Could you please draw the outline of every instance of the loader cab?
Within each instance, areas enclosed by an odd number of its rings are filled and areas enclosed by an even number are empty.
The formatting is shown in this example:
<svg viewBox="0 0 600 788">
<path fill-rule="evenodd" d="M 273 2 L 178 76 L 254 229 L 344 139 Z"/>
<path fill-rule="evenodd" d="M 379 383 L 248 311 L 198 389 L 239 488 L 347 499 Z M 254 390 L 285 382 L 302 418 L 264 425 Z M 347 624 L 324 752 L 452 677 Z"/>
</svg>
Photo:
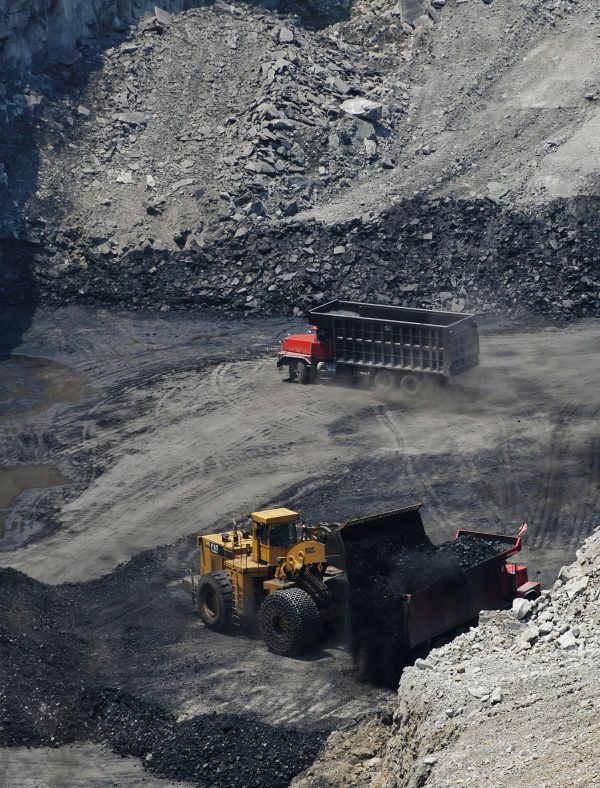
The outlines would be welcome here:
<svg viewBox="0 0 600 788">
<path fill-rule="evenodd" d="M 299 542 L 297 529 L 300 519 L 299 513 L 285 508 L 280 508 L 252 513 L 252 557 L 255 562 L 276 566 L 279 558 L 285 557 L 289 549 Z"/>
</svg>

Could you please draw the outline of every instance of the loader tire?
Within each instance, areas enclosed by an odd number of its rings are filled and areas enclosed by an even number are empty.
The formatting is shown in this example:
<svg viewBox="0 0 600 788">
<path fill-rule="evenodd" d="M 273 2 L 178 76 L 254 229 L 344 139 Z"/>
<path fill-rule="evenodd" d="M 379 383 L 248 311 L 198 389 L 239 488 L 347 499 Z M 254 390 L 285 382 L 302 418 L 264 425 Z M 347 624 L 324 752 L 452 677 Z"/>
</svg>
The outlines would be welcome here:
<svg viewBox="0 0 600 788">
<path fill-rule="evenodd" d="M 216 631 L 223 631 L 231 624 L 233 588 L 229 575 L 224 571 L 216 571 L 205 575 L 201 576 L 198 584 L 197 595 L 197 602 L 200 615 L 207 628 Z"/>
<path fill-rule="evenodd" d="M 289 367 L 289 378 L 292 383 L 303 384 L 308 384 L 310 377 L 310 371 L 306 363 L 302 361 L 297 361 L 295 362 L 290 362 Z"/>
<path fill-rule="evenodd" d="M 320 632 L 320 614 L 316 604 L 309 594 L 299 588 L 291 588 L 275 592 L 268 596 L 262 604 L 259 614 L 259 627 L 260 633 L 268 648 L 276 654 L 284 656 L 297 656 L 310 650 L 317 642 Z"/>
</svg>

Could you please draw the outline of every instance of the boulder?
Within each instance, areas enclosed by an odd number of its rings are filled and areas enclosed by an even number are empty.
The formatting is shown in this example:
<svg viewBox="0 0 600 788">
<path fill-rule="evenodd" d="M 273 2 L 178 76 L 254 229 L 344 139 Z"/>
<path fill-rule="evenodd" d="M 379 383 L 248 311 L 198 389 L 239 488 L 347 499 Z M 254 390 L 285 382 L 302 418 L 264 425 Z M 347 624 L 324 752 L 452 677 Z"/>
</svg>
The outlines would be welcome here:
<svg viewBox="0 0 600 788">
<path fill-rule="evenodd" d="M 353 98 L 345 100 L 341 105 L 341 109 L 348 114 L 365 120 L 374 121 L 380 120 L 383 111 L 383 107 L 381 103 L 362 98 Z"/>
</svg>

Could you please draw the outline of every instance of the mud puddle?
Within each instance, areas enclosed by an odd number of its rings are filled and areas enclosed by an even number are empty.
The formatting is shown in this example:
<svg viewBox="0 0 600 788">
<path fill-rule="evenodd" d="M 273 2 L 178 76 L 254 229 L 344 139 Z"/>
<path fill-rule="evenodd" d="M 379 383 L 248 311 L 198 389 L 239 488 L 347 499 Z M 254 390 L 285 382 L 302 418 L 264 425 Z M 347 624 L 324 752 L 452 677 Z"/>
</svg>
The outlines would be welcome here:
<svg viewBox="0 0 600 788">
<path fill-rule="evenodd" d="M 89 390 L 82 378 L 63 364 L 48 359 L 19 355 L 15 355 L 0 359 L 0 420 L 28 416 L 41 412 L 55 404 L 80 401 L 89 394 Z"/>
<path fill-rule="evenodd" d="M 5 528 L 11 508 L 19 496 L 27 490 L 39 490 L 69 484 L 70 480 L 65 477 L 55 465 L 27 465 L 0 469 L 0 549 L 13 547 L 18 543 L 22 543 L 27 534 L 27 528 L 26 523 L 16 524 L 15 528 Z"/>
</svg>

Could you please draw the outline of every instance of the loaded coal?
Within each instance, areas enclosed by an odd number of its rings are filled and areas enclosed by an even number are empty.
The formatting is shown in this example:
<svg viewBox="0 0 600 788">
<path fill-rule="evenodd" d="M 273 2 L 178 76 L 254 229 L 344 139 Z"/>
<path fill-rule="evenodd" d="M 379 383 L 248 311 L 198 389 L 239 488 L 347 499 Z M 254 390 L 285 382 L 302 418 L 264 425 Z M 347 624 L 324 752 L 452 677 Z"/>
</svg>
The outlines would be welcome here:
<svg viewBox="0 0 600 788">
<path fill-rule="evenodd" d="M 349 613 L 349 643 L 358 673 L 363 680 L 382 686 L 397 687 L 402 670 L 414 655 L 410 647 L 404 601 L 405 597 L 435 586 L 436 594 L 444 594 L 466 586 L 465 571 L 501 553 L 507 547 L 498 541 L 486 541 L 463 533 L 458 539 L 436 546 L 431 542 L 424 531 L 419 512 L 416 510 L 402 513 L 402 523 L 390 528 L 390 523 L 381 521 L 368 528 L 347 529 L 344 539 L 349 589 L 348 605 Z"/>
<path fill-rule="evenodd" d="M 211 713 L 199 715 L 182 722 L 159 704 L 121 690 L 104 686 L 96 665 L 93 638 L 78 634 L 87 615 L 85 600 L 94 591 L 94 581 L 84 588 L 77 585 L 50 586 L 37 582 L 14 569 L 0 569 L 0 596 L 3 608 L 0 624 L 0 747 L 25 746 L 58 747 L 72 742 L 89 741 L 104 744 L 120 755 L 139 757 L 147 770 L 167 779 L 189 781 L 198 786 L 277 788 L 288 785 L 293 777 L 314 761 L 329 731 L 310 731 L 278 725 L 273 727 L 250 714 Z"/>
</svg>

